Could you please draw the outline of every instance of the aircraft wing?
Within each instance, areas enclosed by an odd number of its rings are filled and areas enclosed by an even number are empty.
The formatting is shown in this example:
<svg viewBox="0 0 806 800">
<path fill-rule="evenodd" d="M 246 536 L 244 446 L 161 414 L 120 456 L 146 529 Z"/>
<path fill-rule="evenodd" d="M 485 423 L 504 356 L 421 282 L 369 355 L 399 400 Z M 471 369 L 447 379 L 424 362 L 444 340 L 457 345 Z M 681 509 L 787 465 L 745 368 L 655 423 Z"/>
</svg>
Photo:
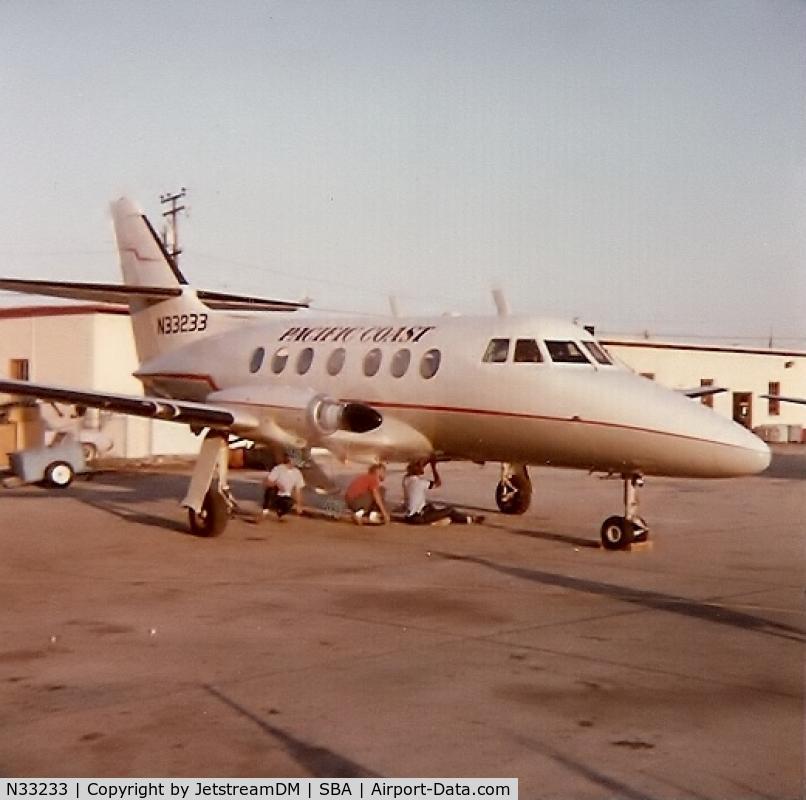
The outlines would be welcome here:
<svg viewBox="0 0 806 800">
<path fill-rule="evenodd" d="M 161 398 L 153 396 L 141 396 L 88 391 L 48 384 L 38 384 L 25 381 L 0 379 L 0 393 L 79 405 L 132 415 L 196 425 L 230 429 L 252 429 L 259 423 L 251 415 L 219 405 Z"/>
<path fill-rule="evenodd" d="M 728 391 L 725 387 L 709 386 L 701 386 L 689 389 L 681 389 L 675 390 L 688 397 L 694 399 L 726 392 Z"/>
<path fill-rule="evenodd" d="M 0 290 L 64 298 L 92 302 L 126 304 L 129 300 L 137 298 L 153 302 L 159 302 L 180 296 L 184 290 L 179 286 L 163 287 L 148 287 L 119 284 L 60 282 L 4 278 L 0 280 Z M 201 290 L 197 290 L 196 296 L 211 309 L 245 311 L 290 311 L 308 307 L 309 303 L 281 301 L 242 295 L 237 295 Z"/>
<path fill-rule="evenodd" d="M 806 398 L 802 398 L 785 396 L 773 395 L 766 394 L 759 396 L 764 399 L 776 400 L 778 401 L 806 405 Z"/>
</svg>

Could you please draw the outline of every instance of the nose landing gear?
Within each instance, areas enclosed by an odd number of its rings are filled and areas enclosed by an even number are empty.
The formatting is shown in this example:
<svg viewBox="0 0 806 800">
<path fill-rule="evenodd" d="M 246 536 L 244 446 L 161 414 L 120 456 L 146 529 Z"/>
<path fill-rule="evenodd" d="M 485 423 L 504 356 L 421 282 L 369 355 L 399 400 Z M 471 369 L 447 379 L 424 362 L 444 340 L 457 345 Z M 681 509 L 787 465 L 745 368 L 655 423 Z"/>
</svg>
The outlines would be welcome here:
<svg viewBox="0 0 806 800">
<path fill-rule="evenodd" d="M 601 528 L 601 538 L 604 548 L 610 550 L 627 549 L 633 542 L 646 540 L 649 535 L 649 529 L 645 520 L 638 514 L 639 506 L 638 490 L 645 484 L 643 479 L 639 474 L 623 475 L 624 489 L 624 502 L 625 512 L 623 517 L 613 516 L 606 519 Z"/>
</svg>

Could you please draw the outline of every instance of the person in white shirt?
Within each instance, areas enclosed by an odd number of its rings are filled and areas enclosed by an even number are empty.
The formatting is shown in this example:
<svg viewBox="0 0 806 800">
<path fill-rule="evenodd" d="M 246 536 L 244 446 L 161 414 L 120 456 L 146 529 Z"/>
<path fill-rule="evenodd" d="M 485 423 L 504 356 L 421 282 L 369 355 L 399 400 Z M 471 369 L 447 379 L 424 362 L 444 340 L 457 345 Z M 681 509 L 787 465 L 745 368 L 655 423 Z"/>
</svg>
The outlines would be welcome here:
<svg viewBox="0 0 806 800">
<path fill-rule="evenodd" d="M 476 517 L 449 506 L 435 505 L 428 501 L 427 492 L 432 488 L 439 488 L 442 484 L 441 479 L 438 473 L 435 460 L 431 458 L 430 463 L 433 476 L 433 480 L 426 479 L 425 474 L 424 462 L 420 461 L 411 462 L 408 466 L 403 481 L 403 490 L 405 510 L 405 522 L 411 524 L 426 525 L 440 525 L 452 523 L 465 524 L 483 521 L 483 517 Z"/>
<path fill-rule="evenodd" d="M 271 509 L 276 512 L 279 521 L 285 515 L 293 511 L 299 514 L 302 510 L 301 497 L 301 491 L 305 484 L 301 471 L 291 463 L 291 459 L 288 453 L 284 452 L 279 463 L 266 476 L 262 516 L 266 517 Z"/>
</svg>

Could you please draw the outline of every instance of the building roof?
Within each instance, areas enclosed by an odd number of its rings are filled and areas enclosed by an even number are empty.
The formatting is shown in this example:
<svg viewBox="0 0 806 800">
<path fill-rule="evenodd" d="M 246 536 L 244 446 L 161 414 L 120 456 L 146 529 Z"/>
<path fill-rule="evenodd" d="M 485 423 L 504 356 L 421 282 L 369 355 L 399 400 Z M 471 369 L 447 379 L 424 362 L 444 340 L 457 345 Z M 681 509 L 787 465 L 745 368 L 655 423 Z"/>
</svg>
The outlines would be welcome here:
<svg viewBox="0 0 806 800">
<path fill-rule="evenodd" d="M 129 315 L 129 310 L 125 306 L 94 304 L 83 304 L 79 305 L 47 305 L 0 308 L 0 320 L 30 318 L 100 314 Z"/>
<path fill-rule="evenodd" d="M 746 347 L 730 345 L 715 345 L 672 342 L 661 342 L 652 340 L 642 339 L 604 337 L 599 340 L 607 346 L 627 347 L 649 349 L 688 351 L 720 353 L 745 354 L 767 356 L 806 357 L 806 351 L 802 350 L 755 347 Z"/>
</svg>

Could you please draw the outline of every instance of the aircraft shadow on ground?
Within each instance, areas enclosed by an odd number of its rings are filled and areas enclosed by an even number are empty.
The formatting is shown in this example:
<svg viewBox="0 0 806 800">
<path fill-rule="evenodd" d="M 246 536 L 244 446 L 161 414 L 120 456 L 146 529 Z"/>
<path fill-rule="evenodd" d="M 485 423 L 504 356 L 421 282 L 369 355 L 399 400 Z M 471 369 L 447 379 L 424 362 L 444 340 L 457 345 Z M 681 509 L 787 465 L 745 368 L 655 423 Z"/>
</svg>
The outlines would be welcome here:
<svg viewBox="0 0 806 800">
<path fill-rule="evenodd" d="M 639 791 L 620 781 L 616 780 L 549 746 L 535 742 L 519 735 L 514 737 L 521 746 L 552 760 L 608 792 L 607 796 L 627 800 L 654 800 L 654 798 L 643 790 Z"/>
<path fill-rule="evenodd" d="M 782 454 L 776 452 L 773 456 L 770 466 L 759 477 L 764 478 L 768 478 L 798 480 L 806 480 L 806 453 Z"/>
<path fill-rule="evenodd" d="M 159 472 L 140 472 L 136 474 L 98 471 L 90 475 L 68 489 L 55 489 L 44 486 L 26 485 L 18 488 L 1 490 L 0 499 L 5 496 L 25 500 L 39 501 L 54 498 L 72 498 L 83 504 L 128 522 L 184 534 L 191 535 L 187 522 L 187 512 L 178 505 L 187 490 L 189 476 L 182 474 Z M 230 482 L 236 497 L 240 500 L 253 499 L 259 503 L 262 490 L 251 481 L 236 479 Z M 136 506 L 172 499 L 176 505 L 174 512 L 169 515 L 159 515 L 140 510 Z"/>
<path fill-rule="evenodd" d="M 346 757 L 326 748 L 314 745 L 295 737 L 276 725 L 271 724 L 259 716 L 231 699 L 218 689 L 210 685 L 203 685 L 205 691 L 241 716 L 251 721 L 262 731 L 280 743 L 287 754 L 314 777 L 319 778 L 377 778 L 381 776 Z"/>
<path fill-rule="evenodd" d="M 180 500 L 187 486 L 187 476 L 159 473 L 137 474 L 137 479 L 123 484 L 118 480 L 110 479 L 104 480 L 103 475 L 96 475 L 86 485 L 80 495 L 80 501 L 86 505 L 114 516 L 124 521 L 153 528 L 158 528 L 191 536 L 186 520 L 186 512 L 177 506 L 175 517 L 153 514 L 137 509 L 139 504 L 170 499 Z M 109 487 L 120 487 L 123 492 L 110 494 Z M 93 492 L 92 487 L 96 485 L 103 487 L 102 491 Z"/>
<path fill-rule="evenodd" d="M 475 564 L 509 576 L 540 584 L 560 587 L 617 600 L 647 609 L 658 610 L 700 619 L 705 621 L 799 642 L 806 642 L 806 630 L 728 608 L 715 602 L 700 601 L 648 590 L 643 590 L 522 567 L 499 564 L 481 557 L 433 551 L 433 555 L 449 560 Z"/>
<path fill-rule="evenodd" d="M 595 549 L 599 549 L 600 545 L 599 541 L 590 539 L 546 531 L 521 528 L 515 528 L 492 522 L 485 522 L 485 526 L 497 530 L 514 535 L 549 541 L 554 541 L 573 545 L 579 547 L 583 547 Z"/>
<path fill-rule="evenodd" d="M 65 489 L 53 488 L 43 484 L 22 484 L 18 487 L 3 489 L 0 498 L 7 496 L 22 499 L 40 499 L 44 497 L 72 497 L 83 500 L 85 494 L 92 494 L 97 487 L 97 494 L 108 497 L 117 495 L 128 502 L 135 503 L 164 499 L 174 496 L 179 496 L 188 481 L 188 477 L 177 474 L 139 471 L 123 473 L 116 471 L 101 470 L 77 477 L 71 486 Z"/>
<path fill-rule="evenodd" d="M 44 498 L 72 496 L 84 504 L 132 523 L 189 534 L 185 510 L 177 506 L 187 490 L 189 478 L 186 474 L 153 471 L 147 472 L 141 471 L 136 474 L 98 471 L 81 480 L 76 491 L 37 486 L 27 486 L 4 491 L 5 496 L 36 500 Z M 231 471 L 229 483 L 237 504 L 232 518 L 251 521 L 262 504 L 263 485 L 252 477 L 241 477 Z M 317 493 L 314 487 L 306 486 L 302 493 L 307 515 L 329 521 L 343 520 L 347 512 L 341 489 L 328 493 Z M 491 521 L 485 521 L 484 526 L 509 534 L 569 544 L 580 547 L 599 548 L 598 541 L 541 530 L 511 527 Z M 177 505 L 174 516 L 163 516 L 137 510 L 138 505 L 164 500 L 174 501 Z M 474 512 L 498 513 L 496 509 L 465 504 L 439 503 Z M 401 506 L 392 502 L 393 517 L 398 521 L 402 520 Z"/>
</svg>

